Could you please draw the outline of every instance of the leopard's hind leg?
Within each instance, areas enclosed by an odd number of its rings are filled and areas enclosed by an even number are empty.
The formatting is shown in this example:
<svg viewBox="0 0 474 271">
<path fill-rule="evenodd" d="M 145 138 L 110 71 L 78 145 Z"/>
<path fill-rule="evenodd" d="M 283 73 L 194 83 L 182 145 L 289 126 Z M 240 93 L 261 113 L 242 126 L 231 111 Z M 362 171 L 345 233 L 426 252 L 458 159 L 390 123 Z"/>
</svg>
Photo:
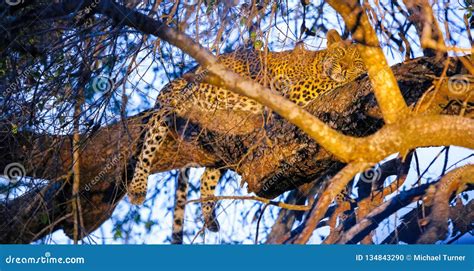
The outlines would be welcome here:
<svg viewBox="0 0 474 271">
<path fill-rule="evenodd" d="M 128 195 L 131 203 L 135 205 L 139 205 L 143 203 L 146 197 L 147 189 L 147 181 L 150 174 L 151 166 L 157 155 L 159 149 L 165 140 L 169 130 L 166 124 L 163 114 L 155 113 L 149 121 L 146 129 L 147 129 L 143 144 L 134 172 L 133 178 L 128 187 Z"/>
<path fill-rule="evenodd" d="M 201 178 L 200 193 L 201 191 L 201 205 L 205 226 L 208 229 L 213 232 L 218 232 L 220 227 L 216 215 L 215 211 L 216 201 L 214 200 L 202 200 L 214 196 L 215 190 L 220 178 L 221 178 L 222 172 L 221 170 L 213 168 L 206 168 Z"/>
</svg>

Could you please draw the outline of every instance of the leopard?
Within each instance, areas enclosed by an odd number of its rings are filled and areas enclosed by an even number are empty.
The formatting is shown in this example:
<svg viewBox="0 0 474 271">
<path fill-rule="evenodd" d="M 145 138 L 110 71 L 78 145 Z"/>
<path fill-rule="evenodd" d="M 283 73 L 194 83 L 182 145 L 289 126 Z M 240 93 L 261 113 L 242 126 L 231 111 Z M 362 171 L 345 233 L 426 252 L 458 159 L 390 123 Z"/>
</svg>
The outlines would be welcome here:
<svg viewBox="0 0 474 271">
<path fill-rule="evenodd" d="M 190 175 L 191 168 L 180 168 L 177 175 L 177 179 L 175 193 L 175 200 L 173 216 L 172 233 L 171 244 L 183 244 L 184 226 L 185 209 L 186 205 L 188 190 L 188 186 Z"/>
<path fill-rule="evenodd" d="M 212 200 L 216 186 L 225 172 L 224 170 L 215 168 L 206 168 L 201 178 L 201 183 L 200 187 L 201 199 L 200 203 L 204 221 L 204 227 L 212 232 L 218 232 L 220 228 L 216 213 L 216 201 Z M 173 216 L 172 233 L 172 237 L 171 244 L 183 244 L 185 208 L 186 206 L 191 167 L 180 168 L 177 175 L 177 183 L 175 191 L 175 203 Z"/>
<path fill-rule="evenodd" d="M 287 98 L 299 106 L 305 107 L 320 96 L 328 93 L 355 80 L 367 71 L 356 44 L 342 38 L 336 30 L 328 30 L 327 35 L 327 48 L 315 51 L 306 49 L 304 43 L 298 43 L 294 49 L 278 52 L 272 52 L 250 48 L 241 48 L 229 53 L 218 56 L 218 62 L 246 79 L 251 79 L 267 87 L 272 91 Z M 167 138 L 170 132 L 168 128 L 169 116 L 173 114 L 195 121 L 210 120 L 202 123 L 203 128 L 215 131 L 228 131 L 233 128 L 235 133 L 248 133 L 255 128 L 251 126 L 242 128 L 225 126 L 236 123 L 234 121 L 218 122 L 212 122 L 212 113 L 219 112 L 225 112 L 229 118 L 237 118 L 252 116 L 257 119 L 263 115 L 265 107 L 253 99 L 239 95 L 222 87 L 216 86 L 205 80 L 211 76 L 204 67 L 198 66 L 166 85 L 157 97 L 157 109 L 148 122 L 142 148 L 135 169 L 133 177 L 128 187 L 128 196 L 132 204 L 139 205 L 143 203 L 146 197 L 147 187 L 147 179 L 150 173 L 151 165 L 159 153 L 160 147 Z M 216 184 L 220 176 L 215 169 L 206 168 L 201 180 L 201 193 L 205 196 L 213 195 Z M 215 205 L 210 200 L 202 201 L 202 210 L 206 226 L 214 229 L 218 228 L 213 217 Z"/>
</svg>

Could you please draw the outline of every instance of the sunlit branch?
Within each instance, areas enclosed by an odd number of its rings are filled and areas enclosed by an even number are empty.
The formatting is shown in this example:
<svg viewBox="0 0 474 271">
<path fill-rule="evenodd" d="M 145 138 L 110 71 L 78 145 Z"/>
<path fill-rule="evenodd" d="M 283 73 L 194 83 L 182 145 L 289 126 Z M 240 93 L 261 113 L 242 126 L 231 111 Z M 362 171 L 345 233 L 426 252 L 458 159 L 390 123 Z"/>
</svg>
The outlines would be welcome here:
<svg viewBox="0 0 474 271">
<path fill-rule="evenodd" d="M 379 41 L 373 28 L 370 23 L 366 13 L 362 6 L 356 0 L 347 0 L 343 1 L 329 0 L 328 2 L 343 18 L 347 28 L 353 33 L 353 39 L 359 43 L 358 48 L 361 54 L 368 72 L 369 77 L 386 123 L 390 124 L 408 115 L 408 109 L 398 86 L 398 84 L 380 46 Z"/>
<path fill-rule="evenodd" d="M 352 227 L 346 232 L 341 236 L 337 243 L 341 244 L 352 243 L 357 243 L 363 239 L 369 232 L 373 230 L 386 218 L 398 210 L 406 206 L 411 203 L 416 199 L 418 199 L 423 195 L 430 184 L 425 184 L 408 191 L 406 191 L 401 193 L 395 197 L 372 210 L 369 214 L 360 220 L 356 225 Z"/>
<path fill-rule="evenodd" d="M 361 160 L 368 162 L 376 162 L 392 153 L 410 149 L 420 146 L 458 145 L 470 148 L 474 148 L 474 140 L 466 139 L 466 134 L 473 134 L 474 120 L 462 120 L 455 117 L 439 117 L 439 120 L 447 125 L 424 123 L 424 121 L 436 121 L 422 117 L 416 117 L 403 121 L 403 127 L 399 123 L 391 127 L 386 127 L 374 135 L 366 139 L 355 138 L 343 135 L 328 126 L 323 122 L 305 110 L 290 101 L 253 81 L 244 78 L 217 62 L 217 58 L 207 50 L 185 35 L 169 27 L 138 12 L 130 10 L 111 1 L 101 1 L 100 12 L 114 19 L 123 19 L 124 23 L 146 33 L 156 35 L 181 49 L 195 59 L 219 79 L 218 85 L 223 85 L 228 89 L 237 93 L 251 98 L 270 108 L 307 133 L 326 149 L 331 152 L 341 160 L 346 162 Z M 360 42 L 365 40 L 369 45 L 376 44 L 376 46 L 363 46 L 370 59 L 377 63 L 386 63 L 375 72 L 383 71 L 379 75 L 375 74 L 376 85 L 374 87 L 381 108 L 385 108 L 384 116 L 389 115 L 388 119 L 394 120 L 397 114 L 404 114 L 406 106 L 392 72 L 388 66 L 381 50 L 378 46 L 378 41 L 365 15 L 360 17 L 364 18 L 365 26 L 353 34 Z M 350 25 L 356 25 L 354 13 L 349 17 L 351 9 L 345 5 L 341 5 L 341 14 L 346 15 Z M 417 136 L 413 137 L 412 129 L 416 129 Z M 450 133 L 446 127 L 453 129 Z M 126 18 L 122 18 L 124 14 L 128 14 Z"/>
<path fill-rule="evenodd" d="M 357 173 L 362 171 L 370 165 L 366 163 L 353 163 L 347 165 L 330 180 L 328 188 L 326 189 L 318 200 L 316 207 L 312 211 L 309 215 L 306 224 L 304 228 L 295 241 L 295 243 L 302 244 L 307 243 L 317 226 L 319 222 L 324 216 L 329 206 L 334 199 L 344 188 L 352 179 Z"/>
</svg>

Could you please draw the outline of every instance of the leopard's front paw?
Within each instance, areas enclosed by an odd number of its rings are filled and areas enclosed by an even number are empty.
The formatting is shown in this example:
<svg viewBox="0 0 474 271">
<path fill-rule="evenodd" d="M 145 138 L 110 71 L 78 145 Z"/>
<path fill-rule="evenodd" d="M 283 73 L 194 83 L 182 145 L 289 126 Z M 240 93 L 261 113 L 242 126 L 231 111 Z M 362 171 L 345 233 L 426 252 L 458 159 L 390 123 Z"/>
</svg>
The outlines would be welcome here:
<svg viewBox="0 0 474 271">
<path fill-rule="evenodd" d="M 146 190 L 145 192 L 141 191 L 142 192 L 134 191 L 129 191 L 128 194 L 129 199 L 132 204 L 135 205 L 142 205 L 146 198 Z"/>
</svg>

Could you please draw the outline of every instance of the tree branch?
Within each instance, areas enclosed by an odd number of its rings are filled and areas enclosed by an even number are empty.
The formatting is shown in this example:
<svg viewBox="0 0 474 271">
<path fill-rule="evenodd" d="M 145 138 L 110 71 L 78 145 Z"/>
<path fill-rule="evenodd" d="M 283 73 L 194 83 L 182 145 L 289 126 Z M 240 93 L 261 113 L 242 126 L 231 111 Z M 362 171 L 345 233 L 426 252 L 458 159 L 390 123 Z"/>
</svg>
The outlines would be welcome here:
<svg viewBox="0 0 474 271">
<path fill-rule="evenodd" d="M 441 179 L 436 186 L 436 191 L 434 197 L 433 205 L 431 209 L 432 210 L 428 218 L 429 224 L 427 229 L 419 239 L 417 243 L 430 244 L 445 238 L 448 230 L 448 223 L 450 212 L 450 201 L 453 193 L 457 194 L 465 189 L 468 184 L 474 184 L 474 165 L 468 165 L 452 170 Z"/>
</svg>

